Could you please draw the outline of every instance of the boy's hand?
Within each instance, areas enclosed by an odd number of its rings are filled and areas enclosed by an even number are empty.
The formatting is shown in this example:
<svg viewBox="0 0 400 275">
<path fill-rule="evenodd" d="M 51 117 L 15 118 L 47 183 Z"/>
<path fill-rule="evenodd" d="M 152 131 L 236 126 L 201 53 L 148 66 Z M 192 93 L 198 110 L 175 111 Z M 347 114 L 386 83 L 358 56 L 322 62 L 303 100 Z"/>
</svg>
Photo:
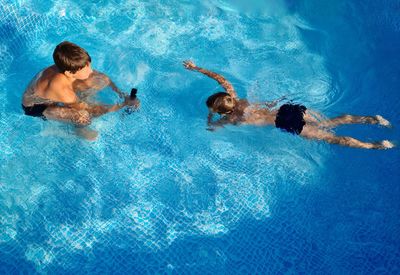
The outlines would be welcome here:
<svg viewBox="0 0 400 275">
<path fill-rule="evenodd" d="M 128 107 L 125 109 L 125 113 L 130 114 L 131 114 L 139 109 L 140 105 L 140 101 L 136 98 L 133 99 L 129 97 L 131 96 L 126 96 L 123 105 Z"/>
<path fill-rule="evenodd" d="M 138 109 L 140 106 L 140 102 L 137 98 L 133 99 L 130 98 L 130 96 L 125 96 L 125 99 L 123 104 L 126 106 L 131 106 L 135 108 L 136 109 Z"/>
<path fill-rule="evenodd" d="M 197 68 L 195 64 L 194 65 L 193 61 L 187 60 L 183 62 L 183 66 L 187 69 L 189 70 L 193 70 Z"/>
</svg>

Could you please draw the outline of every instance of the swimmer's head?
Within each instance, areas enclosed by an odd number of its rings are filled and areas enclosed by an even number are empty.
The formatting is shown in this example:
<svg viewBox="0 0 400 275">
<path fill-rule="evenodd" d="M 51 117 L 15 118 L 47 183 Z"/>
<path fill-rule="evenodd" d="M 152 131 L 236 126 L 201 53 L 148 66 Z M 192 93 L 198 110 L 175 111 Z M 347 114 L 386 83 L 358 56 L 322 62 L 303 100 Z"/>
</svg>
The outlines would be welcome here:
<svg viewBox="0 0 400 275">
<path fill-rule="evenodd" d="M 207 99 L 206 104 L 210 111 L 220 114 L 220 115 L 227 114 L 231 113 L 233 111 L 236 104 L 236 100 L 226 92 L 219 92 L 212 95 Z"/>
<path fill-rule="evenodd" d="M 59 71 L 69 77 L 82 80 L 87 79 L 92 72 L 91 65 L 91 58 L 87 51 L 75 44 L 67 41 L 64 41 L 56 46 L 53 55 L 54 62 Z"/>
</svg>

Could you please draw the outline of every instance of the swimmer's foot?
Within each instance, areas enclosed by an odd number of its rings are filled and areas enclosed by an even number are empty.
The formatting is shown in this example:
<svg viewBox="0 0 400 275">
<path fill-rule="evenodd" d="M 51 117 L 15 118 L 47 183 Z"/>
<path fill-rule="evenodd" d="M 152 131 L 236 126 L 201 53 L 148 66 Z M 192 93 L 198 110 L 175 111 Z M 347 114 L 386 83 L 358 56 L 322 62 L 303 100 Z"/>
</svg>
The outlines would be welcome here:
<svg viewBox="0 0 400 275">
<path fill-rule="evenodd" d="M 377 120 L 379 125 L 381 125 L 385 127 L 390 128 L 391 126 L 390 122 L 381 116 L 380 115 L 376 115 L 375 117 Z"/>
<path fill-rule="evenodd" d="M 375 147 L 372 147 L 372 149 L 382 149 L 384 150 L 393 148 L 396 146 L 393 143 L 387 140 L 383 140 L 383 141 L 376 143 L 375 142 Z"/>
<path fill-rule="evenodd" d="M 78 136 L 85 139 L 89 141 L 93 141 L 96 140 L 97 136 L 98 136 L 98 132 L 87 127 L 77 127 L 76 126 L 75 131 L 77 135 Z"/>
<path fill-rule="evenodd" d="M 383 140 L 382 143 L 382 147 L 383 145 L 384 149 L 390 149 L 395 147 L 395 145 L 391 142 L 387 140 Z"/>
</svg>

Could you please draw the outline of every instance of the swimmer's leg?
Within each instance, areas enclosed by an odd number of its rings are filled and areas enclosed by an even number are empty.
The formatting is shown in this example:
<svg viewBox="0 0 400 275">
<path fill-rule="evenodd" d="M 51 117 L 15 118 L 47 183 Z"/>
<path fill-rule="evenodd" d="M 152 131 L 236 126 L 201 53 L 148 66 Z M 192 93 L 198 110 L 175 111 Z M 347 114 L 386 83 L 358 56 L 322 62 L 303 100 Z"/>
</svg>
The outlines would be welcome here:
<svg viewBox="0 0 400 275">
<path fill-rule="evenodd" d="M 98 132 L 94 130 L 93 130 L 86 126 L 86 127 L 77 126 L 76 125 L 75 130 L 76 135 L 90 141 L 96 140 L 97 136 L 98 136 Z"/>
<path fill-rule="evenodd" d="M 105 114 L 110 112 L 114 112 L 119 110 L 126 105 L 122 104 L 117 104 L 115 105 L 89 105 L 85 110 L 89 113 L 91 117 L 98 117 Z"/>
<path fill-rule="evenodd" d="M 372 116 L 360 116 L 348 115 L 344 115 L 335 118 L 322 121 L 318 125 L 322 127 L 332 128 L 345 124 L 378 124 L 386 127 L 390 127 L 390 123 L 380 115 Z"/>
<path fill-rule="evenodd" d="M 323 121 L 328 120 L 328 118 L 318 112 L 308 109 L 307 109 L 303 117 L 306 123 L 308 124 L 315 125 L 319 124 Z"/>
<path fill-rule="evenodd" d="M 314 126 L 308 126 L 306 125 L 303 129 L 300 135 L 308 139 L 322 140 L 332 144 L 337 144 L 341 145 L 355 148 L 374 149 L 387 149 L 395 147 L 390 141 L 385 140 L 381 142 L 377 142 L 371 143 L 367 142 L 363 142 L 351 137 L 337 136 L 332 133 L 326 131 Z"/>
<path fill-rule="evenodd" d="M 91 117 L 88 111 L 84 110 L 77 110 L 72 108 L 64 107 L 49 107 L 42 113 L 47 119 L 65 122 L 74 124 L 76 126 L 75 129 L 77 135 L 84 138 L 88 140 L 95 140 L 98 134 L 96 131 L 92 130 L 87 127 L 91 122 Z"/>
<path fill-rule="evenodd" d="M 70 123 L 80 126 L 86 126 L 90 124 L 91 122 L 91 117 L 88 111 L 84 110 L 79 110 L 67 107 L 51 106 L 53 107 L 47 107 L 43 113 L 43 114 L 46 118 L 50 120 L 55 120 Z"/>
</svg>

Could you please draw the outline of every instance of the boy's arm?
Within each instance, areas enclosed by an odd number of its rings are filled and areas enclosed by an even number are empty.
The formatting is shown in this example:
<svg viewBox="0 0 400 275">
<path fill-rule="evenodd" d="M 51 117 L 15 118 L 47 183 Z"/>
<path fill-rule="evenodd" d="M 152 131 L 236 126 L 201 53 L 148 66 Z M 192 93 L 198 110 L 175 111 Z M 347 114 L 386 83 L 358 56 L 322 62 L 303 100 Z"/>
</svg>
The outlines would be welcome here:
<svg viewBox="0 0 400 275">
<path fill-rule="evenodd" d="M 138 110 L 140 106 L 140 102 L 137 98 L 133 99 L 132 100 L 129 96 L 125 96 L 125 100 L 121 103 L 113 105 L 88 105 L 86 109 L 89 113 L 91 116 L 96 117 L 102 115 L 106 113 L 118 111 L 119 110 L 126 106 L 131 106 L 129 110 L 130 114 L 131 113 L 136 110 Z"/>
<path fill-rule="evenodd" d="M 237 99 L 237 95 L 234 89 L 232 84 L 222 76 L 218 74 L 208 70 L 198 67 L 191 61 L 184 61 L 183 64 L 186 69 L 200 72 L 209 77 L 212 78 L 218 82 L 226 91 L 231 96 Z"/>
<path fill-rule="evenodd" d="M 224 125 L 229 123 L 229 122 L 226 118 L 222 118 L 216 121 L 212 121 L 213 115 L 213 113 L 209 113 L 207 120 L 207 126 L 208 126 L 207 130 L 210 131 L 214 131 L 218 128 L 216 127 L 223 127 Z"/>
<path fill-rule="evenodd" d="M 83 92 L 88 90 L 90 89 L 97 90 L 95 91 L 101 90 L 108 86 L 116 93 L 117 93 L 120 98 L 122 98 L 125 96 L 123 92 L 114 84 L 108 76 L 100 72 L 94 70 L 93 72 L 88 79 L 84 80 L 77 80 L 75 81 L 73 86 L 75 91 L 79 92 Z"/>
<path fill-rule="evenodd" d="M 124 101 L 121 103 L 113 105 L 102 104 L 100 105 L 89 104 L 79 99 L 73 89 L 68 85 L 59 81 L 53 81 L 50 85 L 50 91 L 52 91 L 51 95 L 51 99 L 56 102 L 61 103 L 65 107 L 71 108 L 77 110 L 84 110 L 88 111 L 91 116 L 96 117 L 106 113 L 117 111 L 126 106 L 131 106 L 135 109 L 138 109 L 140 104 L 137 98 L 133 99 L 126 95 L 124 95 Z"/>
<path fill-rule="evenodd" d="M 68 107 L 80 110 L 87 110 L 92 117 L 97 117 L 110 112 L 114 112 L 119 110 L 126 106 L 131 106 L 134 108 L 131 110 L 136 110 L 139 108 L 140 104 L 139 100 L 137 99 L 132 100 L 130 97 L 126 96 L 124 101 L 118 104 L 110 105 L 106 104 L 96 105 L 92 104 L 88 104 L 84 102 L 79 102 L 71 104 L 66 104 Z"/>
<path fill-rule="evenodd" d="M 97 78 L 99 79 L 106 80 L 104 81 L 108 84 L 105 86 L 110 86 L 111 89 L 116 93 L 117 93 L 120 98 L 125 98 L 125 95 L 116 85 L 106 74 L 96 71 L 93 72 L 95 73 Z"/>
<path fill-rule="evenodd" d="M 120 104 L 110 105 L 90 105 L 87 103 L 82 101 L 77 97 L 75 93 L 69 86 L 61 84 L 62 83 L 53 82 L 50 87 L 52 91 L 58 91 L 54 92 L 52 96 L 54 101 L 61 103 L 66 107 L 71 108 L 77 110 L 85 110 L 89 112 L 92 116 L 98 116 L 110 112 L 116 111 L 120 109 L 129 104 L 129 98 L 127 97 L 124 102 Z"/>
<path fill-rule="evenodd" d="M 120 98 L 124 98 L 125 96 L 125 94 L 117 87 L 113 81 L 109 78 L 110 83 L 109 84 L 109 85 L 114 92 L 117 93 Z"/>
</svg>

